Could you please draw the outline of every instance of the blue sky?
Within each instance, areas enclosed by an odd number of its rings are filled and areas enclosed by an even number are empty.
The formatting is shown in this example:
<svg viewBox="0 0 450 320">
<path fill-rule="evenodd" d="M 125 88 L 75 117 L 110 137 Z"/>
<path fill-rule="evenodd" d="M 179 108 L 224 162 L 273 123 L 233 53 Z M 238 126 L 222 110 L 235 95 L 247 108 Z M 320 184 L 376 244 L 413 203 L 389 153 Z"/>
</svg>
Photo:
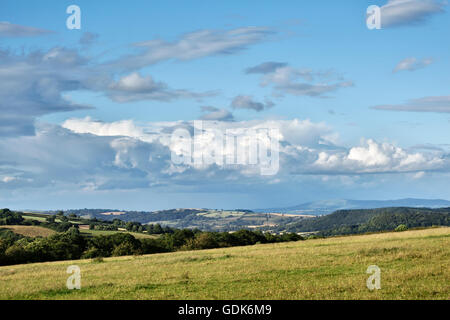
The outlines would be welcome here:
<svg viewBox="0 0 450 320">
<path fill-rule="evenodd" d="M 281 206 L 322 199 L 390 199 L 407 197 L 450 198 L 449 190 L 450 55 L 448 6 L 446 2 L 429 0 L 353 1 L 257 1 L 128 1 L 7 1 L 0 4 L 0 111 L 0 201 L 4 207 L 41 209 L 50 208 L 100 207 L 147 210 L 180 207 L 248 208 Z M 219 128 L 275 126 L 281 130 L 280 170 L 274 177 L 248 174 L 248 168 L 194 167 L 173 168 L 168 155 L 175 147 L 167 143 L 168 134 L 179 125 L 192 126 L 192 120 L 203 119 L 216 120 Z M 66 8 L 74 3 L 81 8 L 81 30 L 66 29 Z M 366 25 L 366 8 L 377 4 L 381 9 L 381 30 L 369 30 Z"/>
</svg>

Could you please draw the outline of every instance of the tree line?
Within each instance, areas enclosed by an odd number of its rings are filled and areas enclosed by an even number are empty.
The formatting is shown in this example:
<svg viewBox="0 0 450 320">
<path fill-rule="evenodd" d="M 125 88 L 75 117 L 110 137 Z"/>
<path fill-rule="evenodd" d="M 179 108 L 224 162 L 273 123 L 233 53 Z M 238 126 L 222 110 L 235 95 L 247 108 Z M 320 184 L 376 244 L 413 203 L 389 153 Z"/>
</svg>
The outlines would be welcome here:
<svg viewBox="0 0 450 320">
<path fill-rule="evenodd" d="M 86 237 L 80 234 L 77 224 L 72 224 L 60 215 L 58 219 L 62 222 L 56 222 L 57 215 L 53 215 L 45 222 L 40 222 L 40 226 L 69 225 L 68 229 L 46 238 L 34 238 L 18 235 L 9 230 L 0 228 L 0 265 L 6 265 L 63 260 L 73 260 L 86 258 L 99 258 L 115 256 L 151 254 L 184 250 L 195 250 L 253 245 L 260 243 L 270 243 L 302 240 L 302 237 L 294 233 L 275 235 L 258 231 L 242 230 L 233 233 L 223 232 L 203 232 L 199 230 L 183 229 L 165 229 L 161 227 L 151 226 L 153 232 L 160 232 L 160 237 L 138 239 L 128 233 L 119 232 L 111 235 L 105 235 Z M 28 224 L 32 222 L 23 219 L 20 213 L 14 212 L 4 208 L 0 213 L 0 224 Z M 101 221 L 96 220 L 91 222 L 101 226 Z M 130 223 L 126 221 L 125 226 Z M 118 220 L 115 225 L 119 225 Z"/>
<path fill-rule="evenodd" d="M 286 230 L 290 232 L 305 232 L 318 231 L 317 236 L 327 236 L 357 234 L 384 231 L 394 231 L 398 226 L 403 225 L 408 229 L 415 228 L 437 226 L 450 226 L 450 208 L 443 208 L 437 209 L 421 208 L 395 207 L 393 208 L 367 209 L 339 210 L 331 214 L 321 217 L 305 219 L 301 221 L 287 226 Z"/>
</svg>

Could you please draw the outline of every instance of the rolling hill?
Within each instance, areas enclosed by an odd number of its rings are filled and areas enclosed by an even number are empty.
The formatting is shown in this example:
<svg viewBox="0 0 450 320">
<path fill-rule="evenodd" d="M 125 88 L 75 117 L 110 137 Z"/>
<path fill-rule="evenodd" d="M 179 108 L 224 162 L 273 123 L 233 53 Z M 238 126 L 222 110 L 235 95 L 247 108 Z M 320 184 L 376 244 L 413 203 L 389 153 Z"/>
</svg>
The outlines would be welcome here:
<svg viewBox="0 0 450 320">
<path fill-rule="evenodd" d="M 307 218 L 309 216 L 295 215 L 287 215 L 275 213 L 258 213 L 243 209 L 230 210 L 212 209 L 190 209 L 183 208 L 179 209 L 175 209 L 155 211 L 132 211 L 112 209 L 78 209 L 66 210 L 64 214 L 74 214 L 89 219 L 95 218 L 100 220 L 111 221 L 115 219 L 119 219 L 123 221 L 129 221 L 138 222 L 144 224 L 157 224 L 174 228 L 196 228 L 205 231 L 234 231 L 242 229 L 255 229 L 261 227 L 284 225 Z M 120 212 L 120 215 L 109 214 L 112 212 Z M 46 212 L 49 213 L 57 213 L 55 212 Z"/>
<path fill-rule="evenodd" d="M 404 225 L 408 228 L 426 227 L 435 226 L 450 226 L 450 208 L 433 209 L 425 208 L 415 208 L 395 207 L 392 208 L 340 210 L 328 215 L 303 220 L 282 226 L 278 227 L 277 231 L 302 232 L 317 232 L 323 236 L 363 233 L 385 231 L 393 230 L 400 225 Z"/>
<path fill-rule="evenodd" d="M 255 209 L 252 211 L 265 213 L 270 212 L 275 212 L 291 214 L 303 214 L 316 215 L 314 216 L 329 214 L 337 210 L 352 209 L 370 209 L 390 207 L 406 207 L 429 208 L 435 208 L 450 207 L 450 201 L 444 200 L 431 200 L 423 199 L 405 198 L 407 199 L 391 200 L 325 200 L 310 202 L 288 207 L 284 207 L 259 209 Z"/>
</svg>

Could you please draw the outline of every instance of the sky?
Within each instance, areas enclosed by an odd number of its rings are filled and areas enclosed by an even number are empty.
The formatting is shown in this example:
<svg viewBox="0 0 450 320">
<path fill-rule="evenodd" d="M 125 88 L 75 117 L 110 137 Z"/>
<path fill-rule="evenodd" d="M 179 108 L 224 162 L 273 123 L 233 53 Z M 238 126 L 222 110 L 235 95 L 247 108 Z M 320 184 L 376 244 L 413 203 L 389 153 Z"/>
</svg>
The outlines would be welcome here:
<svg viewBox="0 0 450 320">
<path fill-rule="evenodd" d="M 310 201 L 330 199 L 395 199 L 412 197 L 450 199 L 450 40 L 450 17 L 448 1 L 434 0 L 311 1 L 113 1 L 48 1 L 3 0 L 0 6 L 0 207 L 20 209 L 108 208 L 112 209 L 151 210 L 174 208 L 255 208 L 289 206 Z M 229 136 L 238 131 L 256 140 L 235 140 L 244 148 L 268 146 L 272 138 L 277 144 L 276 159 L 276 171 L 262 175 L 260 157 L 256 164 L 225 164 L 217 158 L 211 162 L 174 163 L 174 155 L 186 155 L 192 144 L 173 135 L 178 130 L 189 133 L 202 132 L 204 140 L 192 147 L 201 153 L 216 152 L 221 144 L 214 141 L 208 128 Z M 378 5 L 380 28 L 368 29 L 367 7 Z M 81 16 L 73 18 L 74 11 L 66 11 L 72 4 L 79 8 Z M 235 151 L 225 149 L 222 158 Z"/>
</svg>

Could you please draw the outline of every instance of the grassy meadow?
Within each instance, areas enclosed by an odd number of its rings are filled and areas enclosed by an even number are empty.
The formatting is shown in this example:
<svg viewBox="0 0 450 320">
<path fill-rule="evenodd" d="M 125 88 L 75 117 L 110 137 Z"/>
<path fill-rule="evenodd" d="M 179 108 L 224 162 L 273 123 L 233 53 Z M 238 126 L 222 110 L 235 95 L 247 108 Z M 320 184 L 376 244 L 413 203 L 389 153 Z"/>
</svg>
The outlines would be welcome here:
<svg viewBox="0 0 450 320">
<path fill-rule="evenodd" d="M 107 258 L 102 261 L 84 260 L 31 264 L 0 267 L 0 299 L 450 299 L 450 228 L 433 228 L 395 233 L 385 233 L 311 240 L 276 244 L 270 244 L 198 251 L 187 251 L 154 255 Z M 67 267 L 74 264 L 80 266 L 82 277 L 81 290 L 70 290 L 66 289 Z M 369 276 L 366 272 L 369 265 L 377 265 L 381 270 L 381 290 L 369 291 L 366 286 L 366 281 Z"/>
</svg>

